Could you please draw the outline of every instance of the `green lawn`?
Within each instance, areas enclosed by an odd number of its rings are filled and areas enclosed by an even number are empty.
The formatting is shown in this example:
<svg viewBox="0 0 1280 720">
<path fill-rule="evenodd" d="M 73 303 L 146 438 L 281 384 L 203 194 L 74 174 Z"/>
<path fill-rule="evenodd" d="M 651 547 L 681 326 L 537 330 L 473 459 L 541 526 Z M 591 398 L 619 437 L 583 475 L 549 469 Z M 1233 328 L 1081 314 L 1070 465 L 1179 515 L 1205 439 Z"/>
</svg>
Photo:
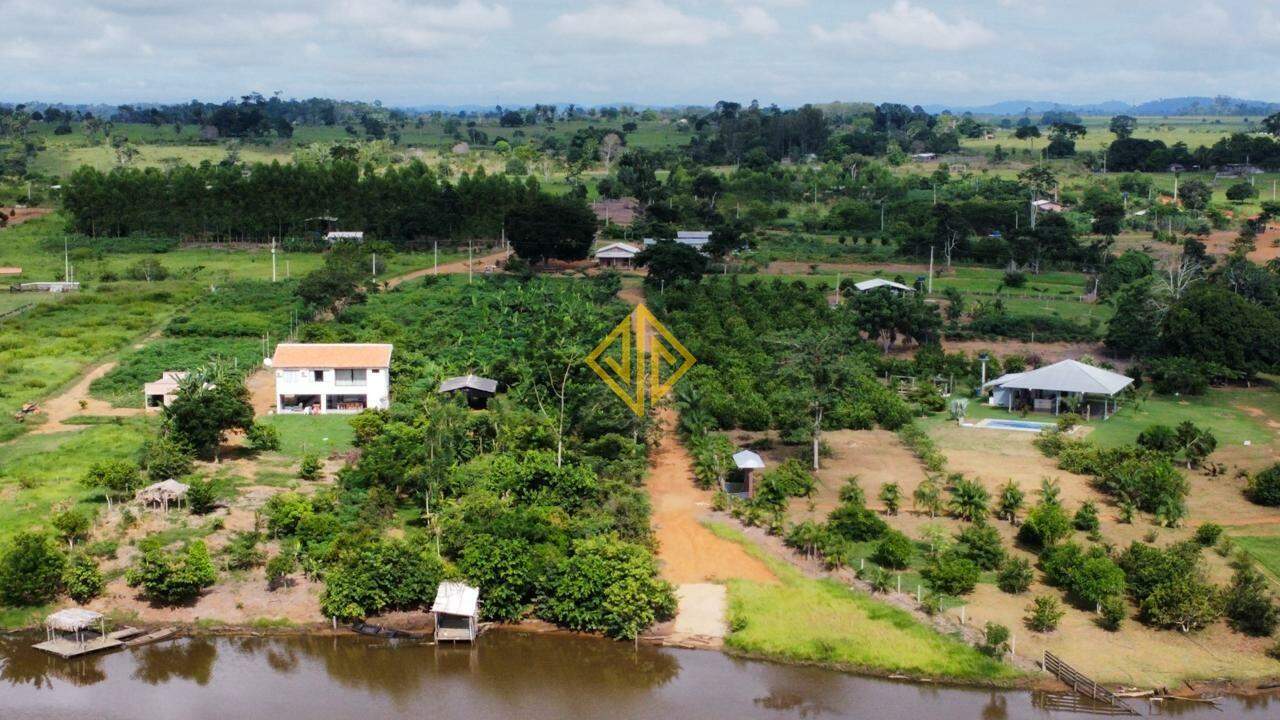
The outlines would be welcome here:
<svg viewBox="0 0 1280 720">
<path fill-rule="evenodd" d="M 95 462 L 117 459 L 134 460 L 154 422 L 154 418 L 131 418 L 122 422 L 92 425 L 80 430 L 60 433 L 27 435 L 16 439 L 0 448 L 0 534 L 0 541 L 17 531 L 47 520 L 53 508 L 65 505 L 79 506 L 96 512 L 102 501 L 102 493 L 81 487 L 79 481 Z"/>
<path fill-rule="evenodd" d="M 1233 536 L 1232 539 L 1261 565 L 1270 575 L 1273 582 L 1280 584 L 1280 536 Z"/>
<path fill-rule="evenodd" d="M 325 456 L 333 452 L 341 452 L 351 449 L 354 439 L 354 432 L 349 422 L 351 415 L 271 415 L 259 421 L 277 427 L 281 437 L 281 453 L 295 460 L 300 460 L 306 453 L 314 453 Z"/>
<path fill-rule="evenodd" d="M 1238 445 L 1248 440 L 1254 445 L 1270 443 L 1274 437 L 1274 431 L 1266 427 L 1266 418 L 1253 416 L 1240 408 L 1249 407 L 1260 409 L 1267 417 L 1280 417 L 1280 392 L 1267 386 L 1248 389 L 1211 389 L 1203 396 L 1187 396 L 1181 397 L 1153 396 L 1149 399 L 1123 405 L 1120 412 L 1109 420 L 1097 423 L 1090 437 L 1101 445 L 1112 447 L 1133 442 L 1142 431 L 1153 424 L 1175 425 L 1188 420 L 1212 431 L 1218 439 L 1219 447 Z"/>
<path fill-rule="evenodd" d="M 1012 667 L 991 659 L 959 640 L 938 633 L 902 610 L 883 603 L 832 580 L 810 580 L 792 566 L 767 555 L 735 529 L 717 522 L 707 525 L 718 536 L 740 543 L 748 552 L 765 562 L 781 581 L 776 586 L 737 579 L 729 582 L 729 619 L 734 630 L 725 641 L 728 647 L 748 654 L 784 660 L 815 663 L 883 673 L 902 673 L 928 678 L 1006 682 L 1019 676 Z"/>
</svg>

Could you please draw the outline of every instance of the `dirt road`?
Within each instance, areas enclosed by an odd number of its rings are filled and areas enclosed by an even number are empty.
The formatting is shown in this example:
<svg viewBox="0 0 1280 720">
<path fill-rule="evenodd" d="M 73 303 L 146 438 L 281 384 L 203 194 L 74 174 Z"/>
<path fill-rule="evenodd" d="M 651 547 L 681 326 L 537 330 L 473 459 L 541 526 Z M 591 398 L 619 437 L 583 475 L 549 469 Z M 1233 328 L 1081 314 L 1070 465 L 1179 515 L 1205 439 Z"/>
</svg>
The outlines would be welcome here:
<svg viewBox="0 0 1280 720">
<path fill-rule="evenodd" d="M 425 268 L 413 271 L 390 279 L 386 281 L 386 288 L 391 289 L 407 281 L 433 274 L 460 274 L 468 272 L 468 261 L 463 260 L 455 262 L 442 264 L 438 268 Z M 509 256 L 507 251 L 500 252 L 473 258 L 470 264 L 473 273 L 482 273 L 486 267 L 497 266 Z"/>
<path fill-rule="evenodd" d="M 93 415 L 126 417 L 141 414 L 142 408 L 115 408 L 108 403 L 90 396 L 89 387 L 93 381 L 107 374 L 118 364 L 114 360 L 99 365 L 93 368 L 68 389 L 57 395 L 41 401 L 39 405 L 40 413 L 47 420 L 30 431 L 34 434 L 42 434 L 82 429 L 84 426 L 64 424 L 66 420 L 76 415 Z"/>
<path fill-rule="evenodd" d="M 717 537 L 698 521 L 710 506 L 711 492 L 697 489 L 693 483 L 692 459 L 675 434 L 676 412 L 670 408 L 663 408 L 657 413 L 663 428 L 661 439 L 653 454 L 647 485 L 653 509 L 652 520 L 658 542 L 662 577 L 673 583 L 700 583 L 738 578 L 764 582 L 776 582 L 776 578 L 763 563 L 747 554 L 741 546 Z"/>
</svg>

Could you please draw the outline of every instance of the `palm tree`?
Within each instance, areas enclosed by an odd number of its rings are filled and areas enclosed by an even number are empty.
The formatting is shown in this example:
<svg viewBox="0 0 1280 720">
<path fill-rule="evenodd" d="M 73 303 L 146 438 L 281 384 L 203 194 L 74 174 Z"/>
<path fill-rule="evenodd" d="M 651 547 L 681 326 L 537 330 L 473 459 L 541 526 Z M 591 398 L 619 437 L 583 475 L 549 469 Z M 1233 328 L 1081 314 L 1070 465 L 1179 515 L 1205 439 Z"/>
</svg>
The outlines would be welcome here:
<svg viewBox="0 0 1280 720">
<path fill-rule="evenodd" d="M 976 481 L 966 479 L 961 476 L 956 479 L 950 489 L 951 496 L 950 509 L 953 515 L 958 518 L 973 522 L 985 519 L 989 511 L 990 495 L 986 488 Z"/>
<path fill-rule="evenodd" d="M 913 509 L 924 509 L 932 519 L 942 512 L 943 502 L 939 485 L 935 477 L 929 476 L 919 484 L 913 494 Z"/>
<path fill-rule="evenodd" d="M 1061 490 L 1057 480 L 1049 477 L 1042 477 L 1040 484 L 1039 493 L 1041 497 L 1041 504 L 1061 506 L 1060 497 Z"/>
<path fill-rule="evenodd" d="M 887 514 L 892 515 L 897 515 L 901 502 L 901 491 L 898 483 L 887 483 L 882 486 L 878 497 L 884 503 Z"/>
<path fill-rule="evenodd" d="M 1025 505 L 1025 494 L 1011 478 L 1001 489 L 998 510 L 999 515 L 1012 523 L 1016 523 L 1018 513 Z"/>
</svg>

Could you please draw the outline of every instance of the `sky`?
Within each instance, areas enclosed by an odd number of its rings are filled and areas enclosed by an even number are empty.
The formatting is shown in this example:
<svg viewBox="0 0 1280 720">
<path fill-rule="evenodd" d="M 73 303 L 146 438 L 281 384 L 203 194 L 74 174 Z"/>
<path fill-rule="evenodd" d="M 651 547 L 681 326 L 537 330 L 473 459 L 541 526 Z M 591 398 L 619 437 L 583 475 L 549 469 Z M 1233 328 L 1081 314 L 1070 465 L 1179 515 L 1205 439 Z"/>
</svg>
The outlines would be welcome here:
<svg viewBox="0 0 1280 720">
<path fill-rule="evenodd" d="M 1007 99 L 1083 103 L 1117 100 L 1132 102 L 1187 95 L 1226 95 L 1259 100 L 1280 100 L 1275 68 L 1280 60 L 1280 0 L 735 0 L 200 0 L 0 0 L 0 100 L 93 103 L 215 101 L 251 92 L 373 101 L 397 106 L 565 104 L 708 105 L 721 99 L 795 106 L 806 102 L 865 101 L 974 106 Z"/>
</svg>

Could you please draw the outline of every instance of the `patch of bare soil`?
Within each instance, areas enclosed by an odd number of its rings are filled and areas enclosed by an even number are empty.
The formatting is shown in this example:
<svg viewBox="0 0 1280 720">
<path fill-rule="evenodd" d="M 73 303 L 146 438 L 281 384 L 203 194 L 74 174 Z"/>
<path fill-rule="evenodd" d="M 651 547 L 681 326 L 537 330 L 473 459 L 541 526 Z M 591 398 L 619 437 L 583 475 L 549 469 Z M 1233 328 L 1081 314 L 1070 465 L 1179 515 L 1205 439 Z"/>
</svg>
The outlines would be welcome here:
<svg viewBox="0 0 1280 720">
<path fill-rule="evenodd" d="M 815 273 L 833 275 L 840 272 L 849 273 L 872 273 L 879 272 L 883 275 L 889 276 L 900 273 L 911 276 L 928 273 L 928 266 L 924 264 L 892 263 L 816 263 L 793 261 L 774 261 L 762 270 L 762 274 L 777 275 L 806 275 Z"/>
<path fill-rule="evenodd" d="M 1107 357 L 1107 352 L 1103 343 L 1034 343 L 1025 341 L 1005 339 L 999 340 L 976 340 L 956 341 L 944 339 L 942 343 L 944 350 L 948 352 L 963 352 L 973 357 L 984 350 L 997 356 L 1018 355 L 1025 357 L 1038 356 L 1046 365 L 1066 359 L 1077 359 L 1085 355 L 1100 359 L 1105 358 L 1114 365 L 1121 367 L 1127 366 L 1127 362 Z"/>
<path fill-rule="evenodd" d="M 1269 227 L 1266 231 L 1258 235 L 1256 241 L 1256 249 L 1248 255 L 1249 259 L 1259 264 L 1263 264 L 1272 259 L 1280 258 L 1280 227 Z M 1212 232 L 1209 237 L 1204 240 L 1207 251 L 1211 254 L 1222 256 L 1230 254 L 1232 244 L 1239 235 L 1237 229 Z"/>
<path fill-rule="evenodd" d="M 273 413 L 276 409 L 275 386 L 275 377 L 274 372 L 271 368 L 261 367 L 246 378 L 246 387 L 250 394 L 250 401 L 254 409 L 255 416 L 259 417 Z"/>
<path fill-rule="evenodd" d="M 7 220 L 6 226 L 14 226 L 30 220 L 45 216 L 50 214 L 54 211 L 49 208 L 32 208 L 0 207 L 0 213 L 3 213 Z"/>
<path fill-rule="evenodd" d="M 692 459 L 675 434 L 676 412 L 667 406 L 658 410 L 658 419 L 662 426 L 660 441 L 651 456 L 647 487 L 653 509 L 652 520 L 658 545 L 658 554 L 662 577 L 675 584 L 713 582 L 736 578 L 773 583 L 777 580 L 762 562 L 750 556 L 737 544 L 717 537 L 699 522 L 708 511 L 712 493 L 698 489 L 693 482 Z"/>
</svg>

